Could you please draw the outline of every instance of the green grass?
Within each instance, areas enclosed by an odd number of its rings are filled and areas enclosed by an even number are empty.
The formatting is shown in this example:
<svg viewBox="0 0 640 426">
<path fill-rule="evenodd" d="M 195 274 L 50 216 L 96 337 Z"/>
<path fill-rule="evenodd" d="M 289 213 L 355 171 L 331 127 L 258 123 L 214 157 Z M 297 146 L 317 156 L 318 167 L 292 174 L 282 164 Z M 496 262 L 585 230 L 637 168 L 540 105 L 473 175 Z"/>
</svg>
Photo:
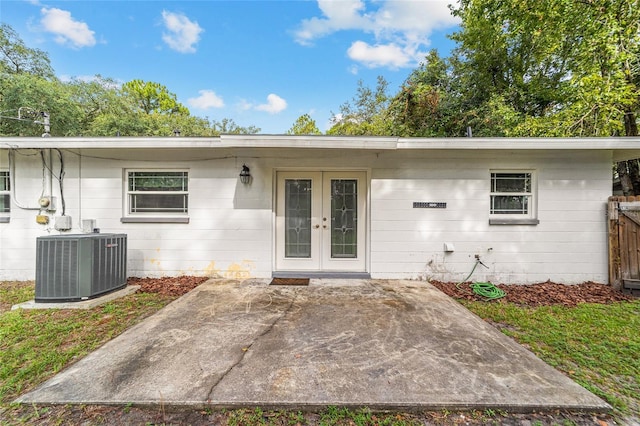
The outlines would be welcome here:
<svg viewBox="0 0 640 426">
<path fill-rule="evenodd" d="M 225 421 L 228 426 L 257 425 L 269 426 L 274 425 L 303 425 L 312 424 L 320 426 L 365 426 L 369 425 L 384 426 L 415 426 L 425 424 L 417 418 L 409 414 L 391 413 L 374 413 L 367 409 L 352 410 L 352 409 L 331 406 L 314 415 L 297 411 L 263 411 L 260 407 L 252 410 L 240 409 L 228 412 Z"/>
<path fill-rule="evenodd" d="M 29 282 L 11 281 L 0 282 L 0 314 L 6 310 L 10 309 L 12 305 L 27 301 L 34 298 L 34 288 L 33 284 Z"/>
<path fill-rule="evenodd" d="M 139 321 L 167 304 L 172 298 L 155 294 L 137 293 L 89 310 L 17 310 L 11 311 L 4 309 L 0 312 L 0 403 L 4 404 L 8 403 L 24 392 L 51 377 L 67 365 L 79 359 Z M 14 283 L 10 285 L 0 282 L 0 301 L 5 306 L 33 299 L 34 291 L 33 283 Z"/>
<path fill-rule="evenodd" d="M 508 303 L 465 302 L 464 305 L 482 318 L 505 325 L 502 330 L 530 349 L 539 357 L 612 405 L 616 413 L 638 417 L 640 413 L 640 301 L 609 304 L 582 304 L 575 307 L 552 306 L 532 308 L 522 307 Z"/>
</svg>

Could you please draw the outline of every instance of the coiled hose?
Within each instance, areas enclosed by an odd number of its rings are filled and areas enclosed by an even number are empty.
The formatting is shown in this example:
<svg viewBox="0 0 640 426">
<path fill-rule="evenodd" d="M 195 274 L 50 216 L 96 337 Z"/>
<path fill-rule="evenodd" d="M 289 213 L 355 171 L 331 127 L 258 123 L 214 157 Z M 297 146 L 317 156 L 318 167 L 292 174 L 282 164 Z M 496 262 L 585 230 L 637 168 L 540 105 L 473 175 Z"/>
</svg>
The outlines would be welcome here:
<svg viewBox="0 0 640 426">
<path fill-rule="evenodd" d="M 474 293 L 489 300 L 499 299 L 507 295 L 505 292 L 497 287 L 493 284 L 489 282 L 477 282 L 469 285 Z"/>
<path fill-rule="evenodd" d="M 483 297 L 487 300 L 493 300 L 501 298 L 506 296 L 505 292 L 497 287 L 493 284 L 489 282 L 477 282 L 470 284 L 470 287 L 475 294 L 479 296 Z M 455 286 L 459 288 L 460 285 L 468 280 L 473 274 L 478 265 L 481 264 L 486 267 L 481 261 L 479 257 L 476 257 L 476 261 L 470 273 L 463 281 L 460 282 Z"/>
</svg>

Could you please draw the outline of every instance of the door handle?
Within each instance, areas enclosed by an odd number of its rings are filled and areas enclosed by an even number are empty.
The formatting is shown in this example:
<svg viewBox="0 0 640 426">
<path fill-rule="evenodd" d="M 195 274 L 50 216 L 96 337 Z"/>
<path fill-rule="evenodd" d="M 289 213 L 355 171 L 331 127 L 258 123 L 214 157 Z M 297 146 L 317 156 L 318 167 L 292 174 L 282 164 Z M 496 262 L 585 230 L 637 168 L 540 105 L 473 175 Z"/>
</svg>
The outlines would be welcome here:
<svg viewBox="0 0 640 426">
<path fill-rule="evenodd" d="M 316 229 L 317 229 L 321 226 L 318 224 L 317 224 L 313 227 Z"/>
</svg>

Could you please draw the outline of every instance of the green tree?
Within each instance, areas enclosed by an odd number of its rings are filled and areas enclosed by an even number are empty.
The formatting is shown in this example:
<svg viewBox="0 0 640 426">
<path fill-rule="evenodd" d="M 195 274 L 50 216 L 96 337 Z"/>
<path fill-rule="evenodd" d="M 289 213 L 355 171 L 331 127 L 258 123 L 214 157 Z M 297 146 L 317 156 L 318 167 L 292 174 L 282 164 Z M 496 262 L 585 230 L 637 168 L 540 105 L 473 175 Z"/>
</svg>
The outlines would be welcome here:
<svg viewBox="0 0 640 426">
<path fill-rule="evenodd" d="M 326 134 L 335 135 L 385 135 L 390 134 L 390 129 L 387 123 L 386 114 L 390 99 L 387 93 L 388 87 L 388 82 L 381 75 L 377 79 L 376 89 L 367 88 L 360 79 L 355 95 L 350 102 L 348 101 L 341 105 L 339 114 L 332 114 L 331 121 L 333 124 Z"/>
<path fill-rule="evenodd" d="M 398 93 L 391 99 L 387 113 L 393 135 L 408 137 L 414 136 L 423 137 L 437 136 L 441 137 L 454 135 L 460 131 L 456 107 L 457 101 L 455 92 L 452 87 L 451 66 L 448 60 L 440 57 L 435 49 L 428 53 L 425 59 L 409 76 L 402 85 Z"/>
<path fill-rule="evenodd" d="M 122 89 L 124 94 L 134 100 L 138 110 L 146 114 L 189 114 L 188 109 L 177 101 L 177 96 L 169 91 L 166 86 L 155 82 L 148 82 L 136 79 L 123 84 Z"/>
<path fill-rule="evenodd" d="M 293 125 L 285 134 L 292 135 L 318 135 L 322 134 L 318 128 L 316 124 L 315 120 L 313 120 L 309 114 L 304 114 L 298 117 Z"/>
<path fill-rule="evenodd" d="M 96 75 L 93 79 L 89 80 L 74 79 L 68 83 L 72 91 L 72 100 L 77 103 L 82 110 L 81 125 L 85 135 L 98 136 L 112 135 L 99 130 L 100 123 L 105 121 L 105 117 L 113 116 L 117 122 L 117 118 L 124 120 L 134 114 L 135 106 L 132 100 L 128 97 L 124 96 L 119 83 L 112 79 Z"/>
<path fill-rule="evenodd" d="M 569 1 L 547 1 L 519 0 L 507 2 L 497 2 L 489 0 L 462 0 L 453 12 L 462 19 L 461 29 L 451 37 L 458 43 L 453 56 L 455 90 L 459 91 L 460 112 L 467 125 L 471 125 L 477 135 L 497 136 L 509 134 L 514 129 L 500 127 L 500 122 L 492 119 L 485 120 L 486 114 L 494 115 L 507 106 L 522 123 L 526 117 L 545 117 L 566 106 L 568 91 L 572 51 L 579 36 L 569 29 Z M 495 103 L 499 98 L 500 108 L 497 112 L 488 104 L 491 99 Z"/>
<path fill-rule="evenodd" d="M 454 52 L 455 64 L 454 69 L 455 87 L 460 91 L 461 113 L 480 130 L 494 135 L 551 136 L 585 136 L 636 135 L 637 129 L 640 17 L 639 0 L 578 1 L 566 0 L 548 1 L 520 0 L 499 2 L 489 0 L 462 0 L 453 12 L 462 19 L 461 30 L 452 37 L 459 43 Z M 504 112 L 505 107 L 517 121 L 509 120 L 507 128 L 500 128 L 500 121 L 488 120 L 498 126 L 492 127 L 481 117 Z M 500 109 L 491 109 L 490 101 Z"/>
<path fill-rule="evenodd" d="M 34 75 L 23 73 L 9 75 L 5 78 L 0 79 L 0 107 L 2 118 L 0 118 L 0 134 L 7 136 L 40 136 L 45 132 L 42 123 L 35 123 L 43 121 L 42 112 L 50 115 L 50 135 L 55 136 L 76 136 L 83 133 L 82 124 L 82 110 L 77 103 L 73 101 L 70 86 L 58 80 L 50 80 Z M 21 121 L 14 119 L 18 116 L 20 110 Z"/>
<path fill-rule="evenodd" d="M 47 53 L 41 50 L 27 47 L 19 36 L 12 27 L 7 24 L 2 23 L 0 26 L 0 72 L 12 74 L 26 73 L 49 79 L 54 78 L 54 73 Z"/>
<path fill-rule="evenodd" d="M 158 83 L 139 80 L 133 80 L 119 87 L 110 80 L 99 78 L 88 85 L 79 84 L 82 102 L 85 107 L 88 134 L 99 136 L 111 136 L 115 135 L 130 136 L 174 136 L 178 131 L 181 136 L 212 136 L 218 134 L 208 119 L 192 116 L 187 108 L 177 101 L 177 96 L 169 91 L 165 86 Z"/>
<path fill-rule="evenodd" d="M 239 125 L 232 119 L 224 118 L 219 121 L 214 120 L 212 124 L 212 128 L 215 134 L 255 134 L 260 133 L 261 129 L 252 125 L 245 127 Z"/>
<path fill-rule="evenodd" d="M 72 135 L 78 133 L 77 119 L 79 111 L 69 99 L 69 92 L 64 84 L 55 78 L 48 56 L 44 51 L 27 47 L 17 33 L 8 24 L 0 24 L 0 135 L 40 136 L 45 132 L 43 112 L 50 115 L 51 135 Z"/>
<path fill-rule="evenodd" d="M 176 115 L 148 114 L 133 111 L 128 113 L 110 112 L 97 115 L 87 128 L 87 134 L 93 136 L 139 136 L 162 137 L 175 136 L 177 131 L 180 136 L 214 136 L 218 134 L 207 119 L 184 114 Z"/>
<path fill-rule="evenodd" d="M 123 85 L 99 75 L 89 81 L 77 79 L 67 82 L 60 81 L 55 76 L 47 54 L 40 50 L 27 47 L 14 30 L 6 24 L 0 24 L 0 135 L 41 136 L 44 132 L 42 112 L 49 114 L 52 136 L 115 136 L 173 136 L 176 130 L 183 136 L 213 136 L 222 133 L 257 133 L 261 130 L 254 126 L 243 127 L 228 119 L 211 123 L 208 119 L 192 116 L 187 108 L 177 101 L 177 96 L 160 83 L 133 80 Z"/>
</svg>

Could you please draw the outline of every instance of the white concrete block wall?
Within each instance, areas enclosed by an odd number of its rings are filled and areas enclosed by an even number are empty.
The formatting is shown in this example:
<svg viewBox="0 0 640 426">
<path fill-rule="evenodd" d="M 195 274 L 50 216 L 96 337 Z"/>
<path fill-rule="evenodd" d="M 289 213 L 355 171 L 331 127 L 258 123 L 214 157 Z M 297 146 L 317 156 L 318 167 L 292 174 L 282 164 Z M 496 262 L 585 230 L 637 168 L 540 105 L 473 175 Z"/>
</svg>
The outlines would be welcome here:
<svg viewBox="0 0 640 426">
<path fill-rule="evenodd" d="M 611 154 L 607 151 L 423 151 L 393 150 L 376 152 L 352 150 L 338 151 L 277 149 L 268 151 L 254 150 L 245 154 L 254 179 L 250 186 L 243 186 L 237 178 L 243 162 L 243 153 L 229 152 L 204 155 L 192 161 L 179 161 L 152 151 L 85 151 L 82 157 L 65 150 L 64 191 L 67 215 L 73 218 L 73 233 L 81 233 L 81 219 L 95 219 L 102 233 L 124 233 L 128 235 L 128 269 L 131 276 L 216 275 L 230 277 L 268 277 L 272 274 L 274 239 L 273 183 L 276 170 L 312 169 L 325 170 L 353 168 L 368 171 L 370 178 L 368 227 L 370 232 L 367 264 L 373 278 L 395 278 L 461 280 L 467 276 L 474 264 L 474 255 L 478 254 L 489 269 L 479 266 L 472 279 L 512 283 L 540 282 L 549 279 L 560 282 L 575 283 L 591 280 L 607 282 L 606 198 L 611 194 Z M 123 223 L 124 169 L 171 168 L 189 170 L 189 223 Z M 528 169 L 536 171 L 538 225 L 489 225 L 490 172 L 494 169 Z M 60 233 L 52 227 L 34 223 L 37 211 L 22 210 L 12 205 L 11 223 L 0 223 L 0 279 L 33 279 L 35 275 L 35 241 L 38 236 Z M 21 156 L 17 157 L 16 192 L 19 202 L 35 206 L 43 188 L 40 156 Z M 413 209 L 413 201 L 447 202 L 446 209 Z M 0 152 L 0 169 L 8 169 L 7 150 Z M 59 188 L 53 181 L 54 195 L 59 198 L 57 215 L 61 214 Z M 444 243 L 453 243 L 454 253 L 444 253 Z M 60 167 L 54 155 L 54 171 Z"/>
<path fill-rule="evenodd" d="M 261 179 L 247 188 L 237 180 L 240 167 L 234 159 L 203 161 L 167 161 L 163 159 L 152 162 L 93 158 L 93 155 L 78 156 L 65 151 L 65 176 L 63 184 L 67 215 L 72 217 L 73 229 L 67 232 L 54 230 L 54 217 L 61 214 L 59 187 L 54 181 L 54 195 L 59 198 L 58 207 L 49 225 L 39 225 L 34 222 L 37 211 L 26 211 L 13 206 L 10 223 L 0 224 L 0 279 L 35 279 L 35 239 L 41 235 L 82 233 L 82 219 L 94 219 L 101 233 L 126 233 L 128 242 L 128 272 L 130 276 L 172 276 L 188 274 L 240 278 L 254 276 L 270 276 L 272 271 L 271 247 L 272 243 L 271 179 Z M 124 170 L 147 168 L 168 168 L 189 170 L 189 223 L 123 223 Z M 17 162 L 18 178 L 16 192 L 18 199 L 28 199 L 32 205 L 36 205 L 40 192 L 42 174 L 39 157 L 19 157 Z M 255 176 L 262 172 L 257 166 L 254 171 Z M 8 167 L 8 163 L 3 162 L 0 167 Z"/>
<path fill-rule="evenodd" d="M 396 153 L 389 155 L 384 168 L 373 169 L 371 187 L 371 276 L 383 278 L 437 279 L 447 281 L 461 281 L 472 271 L 477 253 L 488 268 L 477 266 L 472 279 L 506 283 L 531 283 L 551 280 L 567 283 L 577 283 L 589 280 L 607 282 L 607 242 L 605 210 L 607 197 L 611 194 L 610 154 L 603 152 L 504 153 L 478 152 L 443 152 L 428 152 Z M 537 181 L 537 217 L 541 222 L 537 225 L 489 225 L 490 171 L 499 169 L 534 170 Z M 413 201 L 447 202 L 447 209 L 413 209 Z M 456 248 L 454 252 L 445 254 L 444 243 L 451 243 Z"/>
</svg>

